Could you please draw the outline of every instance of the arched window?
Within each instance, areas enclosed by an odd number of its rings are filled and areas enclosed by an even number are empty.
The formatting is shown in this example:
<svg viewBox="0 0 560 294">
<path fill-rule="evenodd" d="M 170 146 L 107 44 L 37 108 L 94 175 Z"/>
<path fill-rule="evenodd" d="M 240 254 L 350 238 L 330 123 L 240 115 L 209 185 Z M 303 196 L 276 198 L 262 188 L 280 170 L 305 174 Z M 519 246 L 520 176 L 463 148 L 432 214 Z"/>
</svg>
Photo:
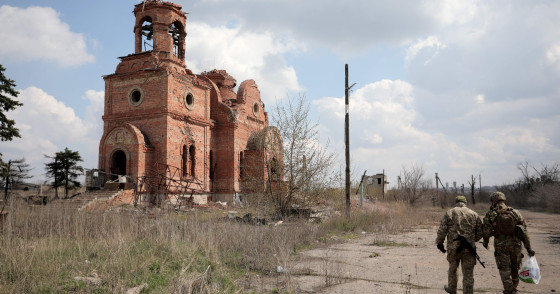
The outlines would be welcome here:
<svg viewBox="0 0 560 294">
<path fill-rule="evenodd" d="M 195 153 L 195 146 L 193 145 L 192 144 L 189 148 L 189 152 L 190 170 L 190 175 L 194 177 L 195 175 L 196 160 Z"/>
<path fill-rule="evenodd" d="M 180 59 L 184 59 L 184 55 L 185 51 L 183 47 L 184 47 L 184 31 L 183 26 L 180 21 L 176 21 L 170 25 L 168 29 L 168 32 L 172 39 L 173 43 L 173 54 Z"/>
<path fill-rule="evenodd" d="M 186 145 L 183 145 L 181 155 L 181 164 L 182 176 L 184 177 L 188 175 L 188 150 Z"/>
<path fill-rule="evenodd" d="M 244 177 L 244 163 L 245 165 L 244 158 L 244 154 L 242 150 L 239 154 L 239 177 L 240 179 Z"/>
<path fill-rule="evenodd" d="M 213 152 L 214 151 L 210 150 L 209 155 L 209 159 L 210 167 L 209 174 L 210 180 L 214 180 L 215 165 L 214 160 Z"/>
<path fill-rule="evenodd" d="M 274 176 L 274 178 L 278 178 L 279 174 L 279 168 L 278 163 L 275 157 L 273 157 L 270 162 L 270 170 L 271 176 Z"/>
<path fill-rule="evenodd" d="M 147 17 L 142 20 L 141 24 L 141 28 L 140 32 L 141 36 L 141 45 L 142 51 L 146 51 L 153 50 L 153 26 L 151 17 Z"/>
</svg>

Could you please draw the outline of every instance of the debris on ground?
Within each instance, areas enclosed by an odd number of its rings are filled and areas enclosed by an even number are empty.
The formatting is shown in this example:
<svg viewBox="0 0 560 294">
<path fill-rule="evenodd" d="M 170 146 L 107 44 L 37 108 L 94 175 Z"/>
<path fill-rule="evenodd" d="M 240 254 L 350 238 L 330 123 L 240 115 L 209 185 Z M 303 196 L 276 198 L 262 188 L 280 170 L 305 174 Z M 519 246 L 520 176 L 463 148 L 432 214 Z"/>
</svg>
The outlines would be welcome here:
<svg viewBox="0 0 560 294">
<path fill-rule="evenodd" d="M 77 281 L 82 281 L 88 284 L 95 285 L 93 286 L 97 286 L 101 285 L 102 281 L 101 279 L 95 271 L 94 273 L 93 271 L 92 276 L 86 277 L 82 277 L 78 276 L 74 277 L 74 280 Z"/>
</svg>

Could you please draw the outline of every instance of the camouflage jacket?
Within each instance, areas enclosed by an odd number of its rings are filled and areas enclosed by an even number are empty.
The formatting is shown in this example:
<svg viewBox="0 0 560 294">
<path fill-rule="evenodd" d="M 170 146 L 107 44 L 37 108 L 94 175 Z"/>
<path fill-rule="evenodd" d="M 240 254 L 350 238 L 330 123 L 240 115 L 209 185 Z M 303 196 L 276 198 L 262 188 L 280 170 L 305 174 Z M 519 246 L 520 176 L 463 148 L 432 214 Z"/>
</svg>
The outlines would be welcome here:
<svg viewBox="0 0 560 294">
<path fill-rule="evenodd" d="M 511 208 L 512 213 L 516 221 L 515 234 L 510 236 L 496 234 L 496 220 L 498 215 L 498 211 L 501 210 L 510 208 L 504 202 L 500 202 L 495 206 L 485 215 L 483 225 L 483 237 L 485 243 L 489 242 L 490 237 L 494 236 L 494 247 L 519 246 L 523 243 L 526 249 L 531 249 L 530 240 L 526 228 L 526 224 L 521 214 L 516 210 Z"/>
<path fill-rule="evenodd" d="M 459 241 L 452 241 L 460 235 L 464 236 L 469 243 L 475 248 L 475 243 L 482 238 L 482 222 L 477 213 L 466 207 L 464 203 L 460 202 L 453 208 L 448 210 L 442 218 L 437 233 L 436 244 L 443 244 L 443 242 L 447 237 L 447 249 L 450 251 L 459 247 L 460 243 Z"/>
</svg>

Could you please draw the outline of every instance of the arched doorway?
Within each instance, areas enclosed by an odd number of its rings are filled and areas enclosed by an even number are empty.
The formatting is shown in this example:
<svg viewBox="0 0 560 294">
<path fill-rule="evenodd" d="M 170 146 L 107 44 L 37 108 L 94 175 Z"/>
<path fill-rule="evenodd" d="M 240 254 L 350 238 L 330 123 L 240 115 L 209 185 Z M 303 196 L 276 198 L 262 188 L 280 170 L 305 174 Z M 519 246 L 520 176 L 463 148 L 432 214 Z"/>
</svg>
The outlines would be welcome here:
<svg viewBox="0 0 560 294">
<path fill-rule="evenodd" d="M 113 174 L 122 175 L 126 175 L 127 169 L 126 171 L 127 162 L 126 155 L 123 150 L 118 150 L 113 153 L 111 163 L 111 173 Z"/>
</svg>

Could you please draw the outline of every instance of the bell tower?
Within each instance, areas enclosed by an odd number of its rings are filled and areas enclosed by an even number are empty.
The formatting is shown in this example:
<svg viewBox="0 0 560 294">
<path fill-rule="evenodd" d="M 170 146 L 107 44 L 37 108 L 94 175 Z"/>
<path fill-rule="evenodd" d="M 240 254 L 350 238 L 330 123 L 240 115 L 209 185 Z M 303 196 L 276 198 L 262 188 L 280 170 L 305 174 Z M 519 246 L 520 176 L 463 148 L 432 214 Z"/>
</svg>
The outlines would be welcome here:
<svg viewBox="0 0 560 294">
<path fill-rule="evenodd" d="M 134 13 L 136 20 L 134 28 L 135 38 L 135 53 L 137 54 L 146 51 L 153 51 L 157 52 L 168 53 L 168 56 L 184 63 L 185 55 L 185 42 L 186 32 L 185 28 L 186 18 L 186 14 L 181 11 L 181 6 L 173 3 L 154 0 L 148 0 L 135 6 Z"/>
<path fill-rule="evenodd" d="M 184 154 L 182 147 L 192 148 L 189 162 L 203 162 L 205 153 L 194 149 L 203 148 L 209 144 L 209 139 L 199 139 L 196 128 L 201 124 L 208 134 L 209 114 L 205 110 L 208 103 L 207 87 L 200 84 L 194 74 L 185 67 L 186 16 L 180 5 L 159 0 L 146 0 L 134 6 L 134 53 L 118 58 L 121 60 L 113 74 L 104 76 L 105 84 L 104 133 L 100 142 L 99 169 L 112 174 L 125 174 L 134 178 L 143 177 L 161 166 L 170 165 L 179 167 Z M 191 174 L 202 175 L 208 174 L 204 165 L 193 165 Z M 199 125 L 192 125 L 188 119 L 195 120 Z M 208 187 L 208 181 L 201 177 L 201 181 Z"/>
</svg>

